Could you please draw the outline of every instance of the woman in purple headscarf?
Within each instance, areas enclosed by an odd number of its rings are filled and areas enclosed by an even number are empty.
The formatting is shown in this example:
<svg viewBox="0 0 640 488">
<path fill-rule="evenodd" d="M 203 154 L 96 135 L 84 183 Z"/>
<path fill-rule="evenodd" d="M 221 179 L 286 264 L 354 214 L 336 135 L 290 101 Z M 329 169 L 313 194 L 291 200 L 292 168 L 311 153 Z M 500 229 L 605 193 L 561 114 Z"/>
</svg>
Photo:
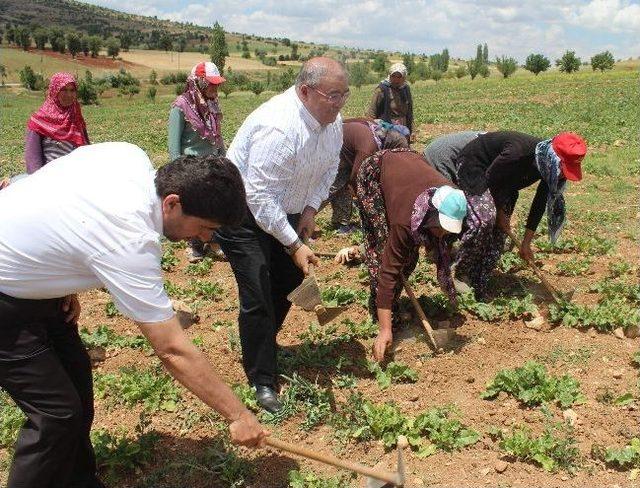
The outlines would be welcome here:
<svg viewBox="0 0 640 488">
<path fill-rule="evenodd" d="M 169 117 L 168 140 L 170 161 L 182 155 L 190 155 L 203 156 L 207 155 L 224 156 L 226 152 L 221 132 L 222 113 L 218 101 L 218 87 L 227 80 L 221 76 L 216 64 L 209 62 L 202 62 L 194 66 L 187 80 L 184 92 L 173 102 Z M 189 262 L 197 262 L 205 256 L 205 242 L 195 239 L 190 242 Z M 215 243 L 215 253 L 223 257 L 219 248 Z"/>
</svg>

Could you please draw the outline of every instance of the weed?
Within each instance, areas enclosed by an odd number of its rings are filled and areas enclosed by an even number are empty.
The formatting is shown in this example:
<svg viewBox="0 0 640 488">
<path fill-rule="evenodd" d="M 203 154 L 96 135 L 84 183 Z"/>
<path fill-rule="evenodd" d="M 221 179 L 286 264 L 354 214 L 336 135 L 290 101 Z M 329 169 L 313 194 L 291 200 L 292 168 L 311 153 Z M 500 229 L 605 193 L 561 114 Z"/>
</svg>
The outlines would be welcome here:
<svg viewBox="0 0 640 488">
<path fill-rule="evenodd" d="M 149 350 L 151 347 L 145 337 L 140 335 L 132 336 L 126 336 L 118 334 L 106 325 L 99 325 L 99 326 L 90 333 L 87 328 L 82 328 L 79 333 L 82 340 L 86 347 L 90 349 L 97 347 L 102 347 L 106 349 L 116 349 L 125 348 Z"/>
<path fill-rule="evenodd" d="M 399 362 L 389 362 L 384 370 L 377 362 L 369 360 L 366 365 L 367 369 L 374 374 L 379 385 L 382 390 L 387 389 L 393 383 L 415 383 L 418 379 L 418 375 L 415 370 L 404 364 Z"/>
<path fill-rule="evenodd" d="M 122 367 L 117 374 L 110 373 L 97 375 L 94 382 L 97 398 L 108 398 L 114 403 L 130 406 L 141 404 L 150 412 L 162 410 L 174 413 L 181 398 L 180 390 L 176 387 L 171 377 L 157 368 L 140 370 L 135 367 Z"/>
<path fill-rule="evenodd" d="M 615 278 L 619 277 L 628 273 L 633 269 L 631 265 L 627 262 L 623 261 L 619 261 L 617 262 L 613 262 L 609 263 L 608 270 L 611 277 Z"/>
<path fill-rule="evenodd" d="M 5 448 L 12 447 L 16 440 L 18 433 L 25 421 L 26 417 L 9 396 L 6 392 L 0 391 L 0 448 Z"/>
<path fill-rule="evenodd" d="M 321 295 L 323 303 L 327 306 L 332 306 L 332 307 L 348 305 L 357 301 L 361 302 L 368 299 L 368 292 L 365 290 L 356 290 L 338 285 L 333 285 L 322 290 Z"/>
<path fill-rule="evenodd" d="M 305 418 L 300 426 L 305 430 L 310 430 L 330 418 L 332 411 L 331 406 L 334 401 L 333 396 L 329 390 L 320 387 L 316 381 L 314 384 L 295 373 L 291 377 L 283 376 L 289 383 L 289 390 L 292 390 L 292 395 L 298 403 L 298 409 L 305 413 Z"/>
<path fill-rule="evenodd" d="M 230 352 L 239 352 L 241 348 L 241 344 L 240 337 L 238 331 L 232 328 L 227 328 L 227 341 Z"/>
<path fill-rule="evenodd" d="M 288 488 L 348 488 L 353 485 L 348 480 L 347 475 L 343 475 L 335 477 L 319 477 L 314 473 L 310 471 L 305 471 L 293 470 L 288 473 Z"/>
<path fill-rule="evenodd" d="M 482 399 L 493 399 L 502 391 L 515 397 L 526 406 L 536 406 L 548 402 L 558 403 L 563 408 L 567 408 L 574 404 L 584 402 L 585 398 L 580 391 L 578 381 L 568 375 L 557 378 L 549 375 L 545 367 L 534 361 L 527 361 L 524 366 L 513 369 L 504 369 L 498 372 L 494 378 L 487 386 L 486 390 L 480 394 Z"/>
<path fill-rule="evenodd" d="M 179 258 L 175 254 L 173 247 L 164 247 L 163 254 L 161 258 L 161 267 L 163 271 L 167 272 L 171 272 L 179 263 Z"/>
<path fill-rule="evenodd" d="M 217 331 L 223 328 L 230 328 L 234 325 L 232 321 L 228 320 L 216 320 L 211 324 L 211 328 L 215 331 Z"/>
<path fill-rule="evenodd" d="M 593 352 L 593 349 L 588 347 L 581 347 L 576 349 L 568 350 L 565 349 L 561 346 L 556 346 L 544 356 L 538 356 L 538 359 L 546 363 L 553 365 L 560 363 L 566 365 L 586 365 Z"/>
<path fill-rule="evenodd" d="M 220 299 L 224 292 L 223 288 L 219 283 L 198 279 L 192 279 L 186 287 L 182 287 L 167 280 L 165 282 L 165 289 L 168 295 L 172 297 L 184 299 L 195 300 L 199 298 L 207 300 L 216 301 Z"/>
<path fill-rule="evenodd" d="M 570 302 L 565 302 L 558 304 L 551 304 L 549 308 L 549 320 L 553 323 L 557 323 L 571 327 L 593 327 L 600 331 L 611 331 L 619 327 L 625 328 L 635 325 L 640 324 L 640 311 L 636 304 L 631 304 L 623 297 L 619 297 L 613 298 L 605 298 L 599 301 L 599 303 L 593 307 L 580 305 Z"/>
</svg>

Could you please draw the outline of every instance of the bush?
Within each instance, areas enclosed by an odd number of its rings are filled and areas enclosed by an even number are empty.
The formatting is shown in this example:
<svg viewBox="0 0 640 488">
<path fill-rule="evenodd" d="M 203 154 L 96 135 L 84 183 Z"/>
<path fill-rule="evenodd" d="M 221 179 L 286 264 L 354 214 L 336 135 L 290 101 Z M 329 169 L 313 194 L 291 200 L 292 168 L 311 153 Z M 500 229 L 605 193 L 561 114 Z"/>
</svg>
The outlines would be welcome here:
<svg viewBox="0 0 640 488">
<path fill-rule="evenodd" d="M 136 85 L 124 85 L 126 86 L 121 86 L 119 92 L 123 95 L 127 95 L 131 99 L 133 95 L 138 94 L 140 91 L 140 87 Z"/>
<path fill-rule="evenodd" d="M 607 51 L 597 54 L 591 58 L 591 66 L 594 71 L 598 69 L 602 72 L 606 70 L 611 70 L 613 67 L 615 62 L 612 53 Z"/>
<path fill-rule="evenodd" d="M 459 65 L 455 71 L 455 74 L 456 78 L 460 79 L 464 77 L 468 74 L 467 71 L 467 69 L 465 65 Z"/>
<path fill-rule="evenodd" d="M 149 83 L 152 85 L 156 85 L 158 84 L 157 77 L 157 72 L 154 70 L 152 70 L 149 77 Z"/>
<path fill-rule="evenodd" d="M 517 68 L 517 62 L 514 58 L 510 57 L 503 56 L 500 58 L 496 58 L 496 64 L 498 71 L 502 74 L 504 78 L 507 78 L 515 72 Z"/>
<path fill-rule="evenodd" d="M 181 95 L 184 93 L 186 86 L 186 84 L 184 83 L 177 83 L 175 89 L 175 94 L 177 95 Z"/>
<path fill-rule="evenodd" d="M 262 82 L 258 81 L 255 81 L 251 82 L 249 87 L 250 87 L 251 92 L 258 96 L 264 91 L 264 86 Z"/>
<path fill-rule="evenodd" d="M 79 81 L 77 94 L 80 101 L 83 105 L 98 104 L 98 92 L 95 85 L 92 81 L 85 79 Z"/>
<path fill-rule="evenodd" d="M 148 98 L 155 103 L 155 99 L 157 92 L 157 88 L 154 86 L 150 86 L 148 89 L 147 94 L 147 98 Z"/>
<path fill-rule="evenodd" d="M 114 60 L 119 54 L 121 46 L 120 41 L 119 39 L 112 37 L 108 39 L 107 40 L 105 44 L 107 50 L 107 54 L 113 58 Z"/>
<path fill-rule="evenodd" d="M 139 86 L 141 82 L 130 73 L 123 69 L 120 69 L 118 73 L 114 75 L 109 75 L 102 80 L 113 88 L 121 88 L 127 86 Z"/>
<path fill-rule="evenodd" d="M 176 73 L 171 73 L 161 78 L 160 83 L 164 85 L 179 83 L 185 83 L 188 77 L 188 72 L 178 72 Z"/>
<path fill-rule="evenodd" d="M 32 68 L 28 65 L 27 65 L 19 72 L 20 80 L 24 87 L 30 90 L 42 90 L 45 85 L 44 80 L 41 74 L 35 73 Z"/>
<path fill-rule="evenodd" d="M 581 64 L 581 60 L 575 55 L 575 51 L 566 51 L 561 58 L 556 60 L 556 64 L 561 72 L 570 73 L 574 72 L 579 70 Z"/>
</svg>

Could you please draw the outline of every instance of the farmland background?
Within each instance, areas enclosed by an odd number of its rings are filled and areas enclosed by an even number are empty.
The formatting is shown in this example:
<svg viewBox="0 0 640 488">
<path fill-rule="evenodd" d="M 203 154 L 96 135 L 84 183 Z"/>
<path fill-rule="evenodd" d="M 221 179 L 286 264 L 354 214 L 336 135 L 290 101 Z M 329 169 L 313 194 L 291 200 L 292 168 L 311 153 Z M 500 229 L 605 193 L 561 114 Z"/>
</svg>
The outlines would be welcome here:
<svg viewBox="0 0 640 488">
<path fill-rule="evenodd" d="M 296 359 L 284 361 L 286 390 L 295 389 L 294 371 L 329 395 L 328 412 L 316 426 L 305 428 L 305 413 L 317 407 L 318 397 L 291 399 L 291 417 L 267 420 L 274 436 L 373 465 L 393 467 L 394 454 L 375 438 L 358 440 L 336 419 L 349 413 L 352 392 L 377 405 L 390 400 L 404 416 L 415 416 L 430 408 L 454 404 L 459 419 L 480 434 L 479 442 L 451 453 L 439 448 L 427 458 L 408 453 L 409 486 L 630 486 L 630 468 L 616 469 L 599 458 L 597 447 L 621 447 L 640 436 L 638 370 L 631 360 L 639 339 L 619 339 L 610 333 L 619 317 L 612 316 L 611 326 L 574 328 L 549 324 L 548 297 L 526 268 L 516 268 L 510 273 L 496 273 L 490 298 L 531 296 L 547 322 L 539 331 L 525 326 L 520 314 L 481 318 L 478 312 L 464 311 L 455 348 L 443 355 L 433 356 L 418 327 L 408 318 L 396 344 L 395 359 L 416 371 L 418 381 L 382 388 L 365 365 L 373 339 L 365 332 L 347 334 L 349 323 L 319 331 L 308 314 L 293 309 L 278 340 Z M 536 244 L 545 271 L 560 289 L 576 291 L 574 302 L 593 308 L 608 293 L 619 293 L 620 303 L 637 310 L 639 297 L 624 298 L 638 286 L 638 186 L 639 178 L 638 65 L 629 62 L 603 74 L 584 70 L 568 76 L 557 72 L 501 78 L 424 81 L 413 83 L 418 151 L 437 135 L 471 128 L 481 130 L 510 129 L 549 137 L 564 129 L 582 133 L 589 145 L 582 183 L 570 185 L 567 195 L 569 221 L 558 250 L 549 249 L 542 225 Z M 106 360 L 96 366 L 96 445 L 100 446 L 101 471 L 114 487 L 357 486 L 357 481 L 330 468 L 270 451 L 253 453 L 226 445 L 224 424 L 189 394 L 168 380 L 142 342 L 137 340 L 135 326 L 114 312 L 108 294 L 98 290 L 83 294 L 81 323 L 87 343 L 106 348 Z M 578 380 L 586 401 L 571 406 L 577 417 L 571 435 L 580 453 L 570 468 L 547 472 L 534 461 L 507 456 L 494 432 L 525 425 L 538 435 L 549 422 L 562 421 L 565 409 L 552 404 L 546 409 L 525 406 L 504 392 L 494 401 L 479 398 L 486 384 L 501 369 L 519 366 L 534 358 L 555 375 L 568 374 Z M 183 246 L 165 245 L 168 291 L 197 310 L 201 321 L 186 331 L 230 384 L 244 384 L 237 339 L 237 291 L 228 263 L 215 262 L 199 268 L 187 267 Z M 82 107 L 92 142 L 123 140 L 142 146 L 157 167 L 167 162 L 166 121 L 175 86 L 159 86 L 155 103 L 144 97 L 146 86 L 133 99 L 108 89 L 97 106 Z M 7 86 L 1 90 L 0 177 L 22 172 L 23 132 L 29 115 L 42 103 L 42 93 Z M 345 268 L 325 259 L 318 271 L 322 288 L 337 287 L 354 293 L 345 318 L 362 325 L 367 313 L 358 300 L 367 288 L 358 266 Z M 224 139 L 229 143 L 246 115 L 275 93 L 234 92 L 222 99 Z M 438 300 L 432 264 L 423 259 L 413 283 L 434 322 L 454 320 Z M 20 415 L 3 395 L 0 419 L 0 478 L 4 483 Z M 321 233 L 314 246 L 328 252 L 351 243 L 327 229 L 328 211 L 319 220 Z M 353 91 L 342 116 L 361 116 L 375 85 L 366 85 Z M 525 218 L 532 192 L 525 191 L 515 214 L 520 226 Z M 622 283 L 612 291 L 604 283 Z M 630 401 L 614 402 L 628 393 Z M 250 404 L 250 394 L 239 388 Z"/>
</svg>

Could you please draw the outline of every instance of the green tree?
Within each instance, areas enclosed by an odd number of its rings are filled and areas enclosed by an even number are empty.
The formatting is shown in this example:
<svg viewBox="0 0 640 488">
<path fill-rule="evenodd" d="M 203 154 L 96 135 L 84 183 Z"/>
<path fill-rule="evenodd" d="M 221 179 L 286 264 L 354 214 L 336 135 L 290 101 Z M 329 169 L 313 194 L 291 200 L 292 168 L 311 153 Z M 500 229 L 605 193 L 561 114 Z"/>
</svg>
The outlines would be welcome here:
<svg viewBox="0 0 640 488">
<path fill-rule="evenodd" d="M 441 55 L 441 61 L 442 65 L 441 67 L 443 72 L 447 72 L 449 66 L 450 56 L 447 48 L 444 48 Z"/>
<path fill-rule="evenodd" d="M 88 36 L 82 34 L 81 39 L 81 50 L 83 53 L 85 57 L 89 56 L 90 51 L 89 44 L 89 40 Z"/>
<path fill-rule="evenodd" d="M 106 40 L 105 45 L 107 51 L 107 55 L 112 57 L 114 60 L 119 54 L 121 46 L 119 39 L 111 37 Z M 131 98 L 131 93 L 130 96 Z"/>
<path fill-rule="evenodd" d="M 91 57 L 95 58 L 98 57 L 102 46 L 102 40 L 103 39 L 98 36 L 90 36 L 88 40 L 89 44 L 89 49 L 91 53 Z"/>
<path fill-rule="evenodd" d="M 505 78 L 507 78 L 513 74 L 517 69 L 517 61 L 511 57 L 507 57 L 503 55 L 501 58 L 496 58 L 496 66 L 498 70 L 503 76 Z"/>
<path fill-rule="evenodd" d="M 575 55 L 575 51 L 569 51 L 567 50 L 560 59 L 556 59 L 556 64 L 561 72 L 570 73 L 574 72 L 579 70 L 581 64 L 581 60 Z"/>
<path fill-rule="evenodd" d="M 126 52 L 128 52 L 132 43 L 132 35 L 128 32 L 122 32 L 119 37 L 121 46 L 121 49 Z"/>
<path fill-rule="evenodd" d="M 537 75 L 541 72 L 545 71 L 549 68 L 551 63 L 548 58 L 541 54 L 535 54 L 531 53 L 526 59 L 524 68 L 529 71 Z"/>
<path fill-rule="evenodd" d="M 478 68 L 478 64 L 476 59 L 472 59 L 467 61 L 467 69 L 470 76 L 473 81 L 478 74 L 479 69 Z"/>
<path fill-rule="evenodd" d="M 59 28 L 52 28 L 49 33 L 49 42 L 52 48 L 52 51 L 56 52 L 65 53 L 65 34 L 63 30 Z"/>
<path fill-rule="evenodd" d="M 164 33 L 163 33 L 160 39 L 160 47 L 166 52 L 172 49 L 173 45 L 173 41 L 171 35 L 166 32 Z"/>
<path fill-rule="evenodd" d="M 460 79 L 464 77 L 468 74 L 467 72 L 467 68 L 463 63 L 456 68 L 455 73 L 456 78 Z"/>
<path fill-rule="evenodd" d="M 5 65 L 1 64 L 0 65 L 0 76 L 1 82 L 4 87 L 5 83 L 5 79 L 7 75 L 7 70 Z"/>
<path fill-rule="evenodd" d="M 39 90 L 44 88 L 44 81 L 42 75 L 35 73 L 32 68 L 28 64 L 19 72 L 20 80 L 24 87 L 30 90 Z"/>
<path fill-rule="evenodd" d="M 15 42 L 15 28 L 11 26 L 8 26 L 6 31 L 5 34 L 5 38 L 8 44 L 14 44 Z"/>
<path fill-rule="evenodd" d="M 85 77 L 79 81 L 78 86 L 78 98 L 83 105 L 98 104 L 98 91 L 93 81 L 91 72 L 88 69 L 85 73 Z"/>
<path fill-rule="evenodd" d="M 27 51 L 31 45 L 31 37 L 29 29 L 27 27 L 23 27 L 18 29 L 16 33 L 17 39 L 18 44 L 23 48 L 23 50 Z"/>
<path fill-rule="evenodd" d="M 178 37 L 177 42 L 177 48 L 178 52 L 184 52 L 186 48 L 187 44 L 187 40 L 185 36 L 182 35 Z"/>
<path fill-rule="evenodd" d="M 482 57 L 484 64 L 488 64 L 489 62 L 489 52 L 487 43 L 484 43 L 482 51 Z"/>
<path fill-rule="evenodd" d="M 373 59 L 371 67 L 373 71 L 378 73 L 382 75 L 386 74 L 387 68 L 387 55 L 384 53 L 377 53 Z"/>
<path fill-rule="evenodd" d="M 33 34 L 34 41 L 38 50 L 44 50 L 49 37 L 48 31 L 43 28 L 36 28 Z"/>
<path fill-rule="evenodd" d="M 407 69 L 408 74 L 412 74 L 414 72 L 415 68 L 415 64 L 414 55 L 410 53 L 406 53 L 402 55 L 402 61 L 405 66 Z"/>
<path fill-rule="evenodd" d="M 81 39 L 79 34 L 75 32 L 68 32 L 66 38 L 67 48 L 73 58 L 80 52 L 82 48 Z"/>
<path fill-rule="evenodd" d="M 348 64 L 349 75 L 349 79 L 350 83 L 358 89 L 367 82 L 368 77 L 369 73 L 369 64 L 362 62 L 357 62 Z"/>
<path fill-rule="evenodd" d="M 432 79 L 437 82 L 443 77 L 443 72 L 438 69 L 435 69 L 431 71 L 431 79 Z"/>
<path fill-rule="evenodd" d="M 607 50 L 607 51 L 597 54 L 591 58 L 591 66 L 594 71 L 598 69 L 602 72 L 613 69 L 615 61 L 612 53 Z"/>
<path fill-rule="evenodd" d="M 293 60 L 297 60 L 301 57 L 300 56 L 298 52 L 298 48 L 299 48 L 298 44 L 294 43 L 292 43 L 291 46 L 291 59 Z"/>
<path fill-rule="evenodd" d="M 214 24 L 209 51 L 211 60 L 218 68 L 221 74 L 224 72 L 225 63 L 225 59 L 229 54 L 228 48 L 223 27 L 217 22 Z"/>
<path fill-rule="evenodd" d="M 228 98 L 229 94 L 235 91 L 235 87 L 233 83 L 227 80 L 226 82 L 221 84 L 219 88 L 219 92 L 220 90 L 225 96 L 225 98 Z"/>
</svg>

